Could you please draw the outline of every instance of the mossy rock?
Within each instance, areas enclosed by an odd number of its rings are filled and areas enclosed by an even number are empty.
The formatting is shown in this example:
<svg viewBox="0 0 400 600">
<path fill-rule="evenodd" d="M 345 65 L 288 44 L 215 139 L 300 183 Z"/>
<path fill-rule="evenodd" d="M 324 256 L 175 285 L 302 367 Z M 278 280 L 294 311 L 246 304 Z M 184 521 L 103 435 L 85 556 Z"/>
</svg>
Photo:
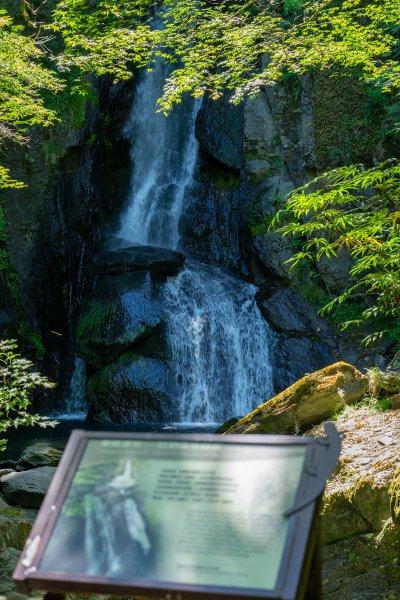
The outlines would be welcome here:
<svg viewBox="0 0 400 600">
<path fill-rule="evenodd" d="M 322 573 L 323 597 L 332 600 L 398 600 L 400 596 L 399 541 L 399 532 L 390 519 L 378 534 L 370 533 L 358 535 L 324 547 L 322 553 Z"/>
<path fill-rule="evenodd" d="M 349 477 L 347 486 L 343 483 L 340 488 L 329 494 L 325 494 L 321 516 L 322 541 L 326 544 L 346 539 L 358 534 L 382 531 L 383 524 L 390 518 L 390 505 L 387 482 L 380 482 L 373 474 L 370 477 L 362 478 L 354 485 L 353 480 Z"/>
<path fill-rule="evenodd" d="M 160 327 L 163 317 L 162 309 L 153 297 L 153 285 L 149 273 L 141 271 L 118 276 L 106 276 L 101 279 L 86 300 L 79 316 L 76 332 L 76 353 L 96 369 L 112 362 L 139 340 L 146 338 Z"/>
<path fill-rule="evenodd" d="M 392 393 L 400 393 L 400 370 L 397 371 L 393 370 L 388 370 L 385 372 L 380 372 L 377 376 L 377 381 L 380 387 L 385 391 Z"/>
<path fill-rule="evenodd" d="M 32 518 L 28 518 L 21 509 L 9 506 L 2 506 L 0 509 L 0 550 L 10 547 L 16 548 L 22 550 L 32 527 Z"/>
<path fill-rule="evenodd" d="M 45 466 L 56 467 L 60 461 L 62 456 L 62 451 L 44 444 L 43 446 L 38 444 L 36 445 L 30 446 L 25 449 L 18 461 L 18 465 L 23 467 L 24 469 L 28 469 Z"/>
<path fill-rule="evenodd" d="M 391 485 L 389 489 L 389 493 L 391 512 L 392 517 L 394 522 L 400 526 L 400 465 L 396 471 L 393 478 Z"/>
<path fill-rule="evenodd" d="M 330 418 L 347 404 L 355 403 L 363 396 L 368 382 L 367 378 L 351 365 L 343 362 L 338 362 L 304 377 L 242 419 L 235 425 L 229 429 L 227 433 L 254 433 L 285 434 L 308 428 Z"/>
</svg>

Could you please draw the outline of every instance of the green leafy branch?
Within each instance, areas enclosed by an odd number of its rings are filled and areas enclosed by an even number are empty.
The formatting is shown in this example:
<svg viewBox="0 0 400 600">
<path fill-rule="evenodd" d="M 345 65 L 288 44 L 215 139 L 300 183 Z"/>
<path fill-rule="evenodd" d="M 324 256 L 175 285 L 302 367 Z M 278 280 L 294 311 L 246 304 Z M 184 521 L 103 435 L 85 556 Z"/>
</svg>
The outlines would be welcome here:
<svg viewBox="0 0 400 600">
<path fill-rule="evenodd" d="M 21 426 L 28 426 L 53 427 L 58 423 L 38 414 L 33 414 L 28 411 L 31 405 L 31 393 L 38 388 L 54 388 L 55 384 L 39 373 L 32 371 L 32 362 L 23 358 L 16 351 L 17 345 L 15 340 L 0 340 L 0 433 L 5 433 L 11 428 L 17 428 Z M 0 450 L 4 450 L 6 446 L 6 439 L 0 439 Z"/>
<path fill-rule="evenodd" d="M 343 329 L 351 325 L 365 325 L 371 322 L 383 324 L 364 340 L 367 345 L 380 339 L 388 332 L 387 326 L 390 321 L 397 321 L 400 317 L 400 162 L 391 160 L 366 170 L 360 165 L 341 167 L 324 174 L 292 193 L 285 208 L 277 213 L 270 226 L 284 236 L 302 235 L 304 241 L 301 249 L 288 262 L 292 268 L 306 260 L 320 261 L 324 257 L 328 258 L 337 257 L 340 250 L 344 249 L 349 252 L 352 262 L 350 270 L 351 284 L 323 308 L 322 313 L 328 313 L 341 304 L 358 297 L 368 301 L 367 307 L 360 309 L 360 318 L 342 324 Z"/>
</svg>

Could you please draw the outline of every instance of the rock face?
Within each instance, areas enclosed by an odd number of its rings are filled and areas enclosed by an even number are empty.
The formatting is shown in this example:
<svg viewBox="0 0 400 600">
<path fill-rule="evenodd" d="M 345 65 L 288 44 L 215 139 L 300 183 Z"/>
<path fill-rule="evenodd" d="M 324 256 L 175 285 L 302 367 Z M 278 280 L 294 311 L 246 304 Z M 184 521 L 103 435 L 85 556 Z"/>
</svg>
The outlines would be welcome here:
<svg viewBox="0 0 400 600">
<path fill-rule="evenodd" d="M 150 271 L 164 275 L 176 275 L 183 267 L 185 256 L 181 252 L 149 246 L 132 246 L 102 253 L 96 258 L 94 266 L 95 272 L 100 274 L 115 275 L 135 271 Z"/>
<path fill-rule="evenodd" d="M 0 551 L 0 589 L 2 594 L 9 600 L 26 600 L 27 596 L 21 594 L 16 591 L 12 576 L 16 566 L 20 557 L 21 551 L 12 547 L 10 547 Z"/>
<path fill-rule="evenodd" d="M 42 502 L 56 470 L 54 467 L 41 467 L 27 471 L 16 473 L 12 473 L 1 478 L 0 482 L 2 486 L 2 490 L 5 497 L 13 504 L 29 508 L 38 508 Z"/>
<path fill-rule="evenodd" d="M 90 380 L 88 386 L 89 419 L 99 423 L 125 423 L 162 422 L 167 420 L 171 413 L 171 401 L 168 394 L 167 387 L 168 370 L 165 364 L 160 360 L 138 356 L 132 353 L 126 353 L 116 361 L 96 373 Z"/>
<path fill-rule="evenodd" d="M 242 164 L 243 124 L 243 105 L 236 106 L 229 102 L 229 97 L 225 96 L 218 100 L 213 101 L 206 97 L 203 102 L 201 108 L 198 113 L 196 123 L 196 136 L 204 150 L 228 167 L 239 170 Z"/>
<path fill-rule="evenodd" d="M 51 128 L 33 128 L 30 146 L 9 145 L 4 162 L 11 167 L 14 177 L 27 184 L 25 190 L 6 190 L 4 203 L 6 240 L 2 242 L 2 254 L 6 250 L 11 268 L 3 269 L 0 279 L 0 309 L 8 313 L 11 321 L 2 330 L 6 337 L 19 338 L 22 322 L 29 349 L 45 347 L 47 354 L 38 368 L 58 384 L 56 392 L 48 392 L 48 402 L 53 410 L 58 399 L 67 393 L 74 364 L 74 358 L 70 346 L 72 330 L 75 320 L 72 316 L 93 284 L 92 268 L 94 255 L 101 241 L 102 231 L 118 214 L 129 184 L 130 168 L 127 148 L 120 134 L 130 104 L 128 87 L 114 86 L 111 92 L 104 79 L 93 92 L 98 94 L 99 103 L 91 106 L 67 89 L 61 99 L 61 104 L 65 103 L 65 111 L 60 122 Z M 102 119 L 105 113 L 113 120 L 113 126 L 106 134 Z M 19 4 L 12 1 L 15 13 L 20 10 Z"/>
<path fill-rule="evenodd" d="M 144 270 L 117 276 L 103 276 L 87 298 L 80 314 L 76 332 L 77 354 L 95 368 L 99 368 L 113 361 L 136 342 L 148 336 L 161 326 L 163 314 L 161 308 L 154 297 L 153 284 L 149 273 Z"/>
<path fill-rule="evenodd" d="M 395 412 L 391 411 L 380 413 L 366 407 L 347 411 L 338 418 L 337 428 L 344 432 L 338 469 L 329 483 L 324 496 L 321 518 L 321 529 L 323 545 L 322 564 L 323 597 L 330 600 L 379 600 L 396 599 L 400 597 L 400 571 L 398 566 L 400 558 L 400 533 L 399 512 L 400 484 L 397 449 L 400 442 L 400 424 Z M 392 445 L 385 447 L 379 443 L 380 431 L 392 439 Z"/>
<path fill-rule="evenodd" d="M 57 466 L 62 456 L 62 452 L 49 446 L 34 445 L 25 449 L 22 454 L 17 463 L 17 466 L 24 467 L 25 469 L 29 469 L 46 466 L 53 467 Z"/>
<path fill-rule="evenodd" d="M 274 366 L 273 373 L 275 390 L 280 391 L 292 384 L 303 376 L 306 368 L 309 372 L 321 369 L 334 362 L 337 358 L 336 342 L 332 333 L 326 322 L 318 316 L 313 306 L 299 295 L 281 283 L 280 285 L 275 284 L 265 285 L 257 293 L 256 298 L 259 308 L 269 324 L 276 332 L 277 340 L 274 349 Z"/>
<path fill-rule="evenodd" d="M 256 299 L 259 307 L 268 322 L 276 331 L 291 335 L 314 335 L 322 329 L 324 333 L 328 333 L 328 328 L 326 324 L 316 313 L 314 307 L 300 296 L 287 287 L 271 285 L 260 290 L 256 295 Z"/>
<path fill-rule="evenodd" d="M 345 405 L 357 402 L 364 394 L 367 384 L 367 378 L 352 366 L 348 364 L 339 362 L 314 373 L 308 375 L 273 398 L 242 419 L 227 432 L 230 433 L 268 433 L 272 434 L 289 433 L 315 425 L 330 417 Z"/>
<path fill-rule="evenodd" d="M 17 509 L 6 504 L 3 507 L 0 502 L 0 550 L 10 547 L 13 547 L 22 550 L 32 527 L 32 522 L 37 512 L 29 509 Z"/>
</svg>

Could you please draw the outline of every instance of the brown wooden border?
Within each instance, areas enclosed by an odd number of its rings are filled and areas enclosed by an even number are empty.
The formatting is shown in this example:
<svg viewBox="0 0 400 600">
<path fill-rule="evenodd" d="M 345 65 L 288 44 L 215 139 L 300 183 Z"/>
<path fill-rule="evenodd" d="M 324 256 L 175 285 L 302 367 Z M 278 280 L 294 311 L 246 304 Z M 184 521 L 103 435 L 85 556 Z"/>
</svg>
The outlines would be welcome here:
<svg viewBox="0 0 400 600">
<path fill-rule="evenodd" d="M 43 555 L 75 473 L 89 440 L 96 439 L 140 440 L 145 441 L 162 440 L 184 442 L 273 446 L 290 445 L 307 446 L 305 465 L 310 461 L 314 440 L 305 437 L 264 435 L 240 435 L 222 436 L 214 434 L 170 434 L 154 433 L 98 432 L 77 430 L 72 432 L 61 461 L 41 507 L 33 528 L 13 576 L 19 591 L 27 594 L 33 589 L 41 589 L 54 592 L 72 592 L 109 594 L 130 596 L 135 595 L 164 597 L 168 600 L 198 600 L 202 598 L 213 600 L 227 600 L 234 598 L 262 598 L 274 600 L 298 600 L 298 590 L 305 586 L 300 584 L 308 575 L 305 559 L 310 553 L 310 536 L 311 526 L 316 513 L 316 501 L 312 502 L 299 512 L 289 517 L 289 526 L 275 590 L 267 590 L 179 584 L 130 579 L 126 580 L 67 574 L 62 572 L 49 572 L 41 571 L 38 566 Z M 40 542 L 31 564 L 28 568 L 22 564 L 28 545 L 36 536 L 40 536 Z M 295 500 L 296 504 L 307 492 L 307 480 L 302 472 Z"/>
</svg>

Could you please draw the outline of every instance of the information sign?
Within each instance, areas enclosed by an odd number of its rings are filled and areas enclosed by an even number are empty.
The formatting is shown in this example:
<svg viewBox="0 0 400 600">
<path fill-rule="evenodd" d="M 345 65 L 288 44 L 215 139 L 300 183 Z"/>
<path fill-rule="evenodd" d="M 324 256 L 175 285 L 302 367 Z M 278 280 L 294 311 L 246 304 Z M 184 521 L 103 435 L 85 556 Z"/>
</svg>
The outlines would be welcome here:
<svg viewBox="0 0 400 600">
<path fill-rule="evenodd" d="M 69 591 L 172 596 L 185 598 L 246 596 L 285 599 L 296 598 L 302 577 L 317 499 L 326 483 L 317 475 L 321 452 L 325 455 L 325 471 L 336 463 L 337 454 L 332 461 L 332 443 L 323 438 L 320 445 L 312 439 L 289 436 L 240 436 L 97 433 L 76 431 L 72 435 L 14 575 L 19 590 L 42 589 L 53 591 Z"/>
</svg>

